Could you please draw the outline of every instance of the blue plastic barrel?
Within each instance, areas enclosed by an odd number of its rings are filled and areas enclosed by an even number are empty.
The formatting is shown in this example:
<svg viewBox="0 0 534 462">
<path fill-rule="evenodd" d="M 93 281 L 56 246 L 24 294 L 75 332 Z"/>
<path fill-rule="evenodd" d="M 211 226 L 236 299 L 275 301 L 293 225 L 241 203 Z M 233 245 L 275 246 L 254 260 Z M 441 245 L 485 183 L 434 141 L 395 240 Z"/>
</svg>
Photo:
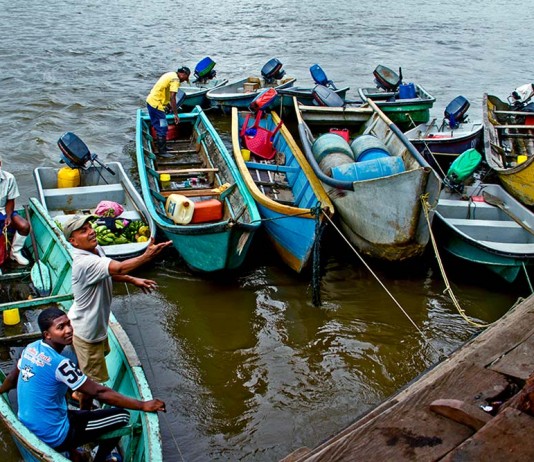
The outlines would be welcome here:
<svg viewBox="0 0 534 462">
<path fill-rule="evenodd" d="M 369 134 L 356 137 L 352 142 L 350 146 L 354 158 L 357 162 L 371 160 L 378 158 L 389 156 L 386 145 L 381 140 L 374 136 Z"/>
<path fill-rule="evenodd" d="M 336 166 L 331 169 L 331 175 L 333 179 L 348 181 L 361 181 L 385 177 L 406 171 L 401 157 L 391 156 L 360 162 L 358 162 Z"/>
<path fill-rule="evenodd" d="M 326 133 L 319 136 L 312 145 L 312 152 L 317 162 L 319 163 L 328 155 L 332 153 L 337 153 L 344 154 L 353 159 L 353 153 L 347 141 L 342 137 L 333 133 Z"/>
<path fill-rule="evenodd" d="M 417 97 L 416 88 L 414 83 L 408 83 L 406 84 L 401 84 L 399 87 L 399 98 L 402 99 L 412 99 Z"/>
</svg>

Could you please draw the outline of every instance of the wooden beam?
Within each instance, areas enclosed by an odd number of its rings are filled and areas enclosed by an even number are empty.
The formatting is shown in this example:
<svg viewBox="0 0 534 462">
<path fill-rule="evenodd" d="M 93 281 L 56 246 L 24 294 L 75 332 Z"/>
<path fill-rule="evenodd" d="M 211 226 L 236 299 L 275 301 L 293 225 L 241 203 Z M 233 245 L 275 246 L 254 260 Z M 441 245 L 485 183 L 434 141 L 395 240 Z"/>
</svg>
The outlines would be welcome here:
<svg viewBox="0 0 534 462">
<path fill-rule="evenodd" d="M 185 189 L 175 190 L 161 191 L 161 196 L 167 197 L 173 194 L 179 194 L 183 195 L 187 197 L 210 196 L 220 195 L 222 193 L 218 189 L 208 188 L 196 188 L 194 189 Z"/>
<path fill-rule="evenodd" d="M 220 170 L 217 168 L 188 168 L 186 169 L 179 169 L 161 170 L 157 170 L 158 175 L 159 174 L 187 174 L 194 173 L 213 172 L 217 172 Z"/>
</svg>

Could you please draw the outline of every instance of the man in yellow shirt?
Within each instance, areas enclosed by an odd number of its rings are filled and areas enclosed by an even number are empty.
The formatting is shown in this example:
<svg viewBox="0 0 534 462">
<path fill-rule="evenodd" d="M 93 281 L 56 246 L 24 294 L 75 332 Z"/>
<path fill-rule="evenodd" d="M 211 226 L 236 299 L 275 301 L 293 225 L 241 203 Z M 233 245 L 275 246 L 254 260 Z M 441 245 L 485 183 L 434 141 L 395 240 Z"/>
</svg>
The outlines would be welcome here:
<svg viewBox="0 0 534 462">
<path fill-rule="evenodd" d="M 175 72 L 168 72 L 162 75 L 153 87 L 146 100 L 148 112 L 150 117 L 151 123 L 155 130 L 157 135 L 157 139 L 158 155 L 163 158 L 168 158 L 173 156 L 167 152 L 166 137 L 168 129 L 168 125 L 165 112 L 169 105 L 173 111 L 175 123 L 179 124 L 179 117 L 177 112 L 176 95 L 181 83 L 185 81 L 189 82 L 190 70 L 188 67 L 182 66 Z"/>
</svg>

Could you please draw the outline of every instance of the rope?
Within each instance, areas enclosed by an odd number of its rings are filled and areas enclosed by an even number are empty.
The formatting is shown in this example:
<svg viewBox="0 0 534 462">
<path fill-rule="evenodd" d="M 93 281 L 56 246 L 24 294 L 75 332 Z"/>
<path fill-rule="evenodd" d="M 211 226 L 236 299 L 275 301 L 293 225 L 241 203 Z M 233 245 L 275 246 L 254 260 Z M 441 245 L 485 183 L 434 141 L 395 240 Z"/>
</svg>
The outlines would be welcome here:
<svg viewBox="0 0 534 462">
<path fill-rule="evenodd" d="M 430 205 L 427 200 L 429 196 L 426 194 L 421 196 L 421 200 L 427 223 L 432 244 L 441 273 L 446 287 L 443 292 L 448 294 L 461 317 L 469 324 L 478 328 L 485 328 L 491 325 L 491 323 L 485 324 L 471 320 L 466 314 L 464 309 L 460 305 L 454 293 L 446 275 L 445 269 L 437 247 L 437 244 L 431 228 L 431 224 L 429 214 Z"/>
<path fill-rule="evenodd" d="M 420 329 L 410 316 L 400 304 L 386 287 L 384 284 L 374 272 L 363 258 L 352 245 L 339 229 L 333 222 L 331 218 L 327 214 L 323 212 L 326 217 L 334 228 L 340 235 L 343 239 L 372 275 L 385 291 L 388 295 L 419 333 L 426 344 L 432 350 L 441 358 L 443 357 L 443 354 L 434 347 L 426 337 L 422 330 Z"/>
<path fill-rule="evenodd" d="M 148 352 L 140 326 L 137 318 L 136 313 L 135 307 L 131 300 L 131 297 L 127 283 L 124 283 L 126 289 L 128 301 L 127 305 L 126 305 L 128 313 L 133 313 L 134 321 L 137 327 L 142 347 L 145 355 L 145 359 L 149 357 Z M 167 417 L 166 413 L 160 413 L 164 420 L 167 426 L 167 429 L 171 435 L 174 445 L 180 457 L 180 460 L 185 461 L 169 421 Z M 155 379 L 156 375 L 154 370 L 150 361 L 148 361 L 148 365 L 153 378 Z M 157 385 L 153 385 L 155 390 L 159 388 Z"/>
<path fill-rule="evenodd" d="M 316 207 L 312 209 L 312 213 L 315 217 L 315 238 L 313 248 L 312 282 L 312 304 L 316 307 L 320 307 L 322 303 L 321 300 L 320 285 L 321 279 L 320 256 L 320 247 L 322 235 L 326 227 L 326 223 L 320 220 L 321 206 L 320 201 Z"/>
</svg>

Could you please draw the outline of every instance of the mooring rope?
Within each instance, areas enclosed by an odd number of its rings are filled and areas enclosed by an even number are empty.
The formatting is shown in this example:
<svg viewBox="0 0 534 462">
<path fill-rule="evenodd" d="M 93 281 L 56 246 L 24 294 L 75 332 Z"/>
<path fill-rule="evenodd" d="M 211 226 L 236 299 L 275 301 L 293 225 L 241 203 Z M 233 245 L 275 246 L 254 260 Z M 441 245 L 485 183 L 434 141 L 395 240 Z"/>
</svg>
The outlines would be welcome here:
<svg viewBox="0 0 534 462">
<path fill-rule="evenodd" d="M 124 283 L 128 297 L 123 300 L 129 300 L 126 307 L 128 313 L 133 313 L 135 323 L 137 327 L 143 350 L 146 358 L 148 359 L 149 356 L 145 341 L 139 324 L 137 316 L 135 312 L 135 306 L 132 302 L 131 297 L 127 283 Z M 159 413 L 165 421 L 168 430 L 172 438 L 175 447 L 180 457 L 180 460 L 185 461 L 185 460 L 179 446 L 176 438 L 174 434 L 170 423 L 165 412 Z M 151 361 L 148 361 L 148 365 L 153 378 L 154 380 L 156 377 L 156 375 L 152 365 Z M 153 386 L 155 390 L 160 389 L 155 383 Z"/>
<path fill-rule="evenodd" d="M 323 233 L 326 227 L 326 222 L 320 220 L 320 215 L 322 211 L 320 201 L 316 207 L 312 209 L 312 213 L 315 217 L 315 237 L 313 247 L 312 283 L 312 304 L 316 307 L 320 307 L 322 303 L 321 300 L 320 286 L 321 278 L 321 270 L 320 266 L 321 260 L 320 254 L 321 246 L 321 241 Z"/>
<path fill-rule="evenodd" d="M 428 194 L 426 194 L 421 196 L 421 200 L 433 248 L 445 285 L 445 288 L 443 292 L 448 294 L 461 317 L 469 324 L 478 328 L 485 328 L 491 325 L 492 323 L 483 324 L 472 320 L 466 314 L 464 309 L 460 305 L 454 293 L 447 277 L 443 263 L 439 253 L 437 245 L 431 226 L 431 222 L 429 216 L 430 205 L 428 202 Z"/>
<path fill-rule="evenodd" d="M 443 353 L 436 349 L 430 342 L 426 337 L 424 333 L 406 311 L 387 288 L 384 284 L 363 258 L 360 254 L 352 245 L 338 227 L 334 223 L 330 217 L 323 211 L 323 213 L 333 227 L 352 250 L 364 265 L 371 274 L 381 286 L 387 294 L 391 299 L 397 306 L 415 328 L 429 348 L 433 350 L 440 358 L 443 357 Z"/>
</svg>

